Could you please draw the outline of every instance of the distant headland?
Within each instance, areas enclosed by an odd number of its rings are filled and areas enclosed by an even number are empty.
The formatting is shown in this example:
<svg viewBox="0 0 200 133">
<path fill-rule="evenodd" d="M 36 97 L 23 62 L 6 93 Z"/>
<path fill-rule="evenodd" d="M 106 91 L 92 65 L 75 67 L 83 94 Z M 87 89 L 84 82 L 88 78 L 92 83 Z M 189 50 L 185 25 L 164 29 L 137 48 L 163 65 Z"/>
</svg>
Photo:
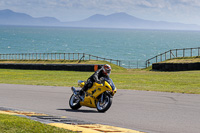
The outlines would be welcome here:
<svg viewBox="0 0 200 133">
<path fill-rule="evenodd" d="M 138 29 L 154 29 L 175 30 L 200 30 L 200 26 L 199 25 L 191 24 L 175 23 L 163 21 L 155 21 L 147 20 L 135 17 L 123 12 L 119 13 L 109 14 L 111 15 L 106 15 L 96 14 L 85 19 L 79 21 L 63 22 L 62 22 L 57 19 L 53 17 L 40 17 L 36 18 L 29 15 L 25 13 L 14 12 L 14 11 L 7 9 L 3 10 L 0 10 L 0 25 L 10 25 L 31 26 L 53 26 L 72 27 L 76 27 L 97 28 L 117 28 Z"/>
</svg>

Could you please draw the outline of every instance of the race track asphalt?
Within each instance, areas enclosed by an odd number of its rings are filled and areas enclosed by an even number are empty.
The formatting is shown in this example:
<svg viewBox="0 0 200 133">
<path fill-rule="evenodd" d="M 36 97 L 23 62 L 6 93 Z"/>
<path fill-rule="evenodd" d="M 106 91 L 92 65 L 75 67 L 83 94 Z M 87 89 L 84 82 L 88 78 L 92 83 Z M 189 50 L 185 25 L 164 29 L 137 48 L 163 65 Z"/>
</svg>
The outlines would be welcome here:
<svg viewBox="0 0 200 133">
<path fill-rule="evenodd" d="M 27 85 L 0 84 L 0 107 L 10 108 L 22 110 L 27 111 L 31 111 L 39 113 L 44 113 L 49 115 L 60 116 L 65 116 L 71 118 L 87 121 L 99 124 L 104 124 L 126 128 L 150 133 L 200 133 L 200 95 L 190 94 L 169 93 L 161 92 L 136 91 L 132 90 L 118 90 L 116 94 L 113 99 L 113 103 L 110 109 L 105 113 L 98 113 L 96 109 L 84 107 L 81 108 L 77 111 L 71 110 L 68 103 L 70 97 L 72 93 L 70 87 L 39 86 Z"/>
</svg>

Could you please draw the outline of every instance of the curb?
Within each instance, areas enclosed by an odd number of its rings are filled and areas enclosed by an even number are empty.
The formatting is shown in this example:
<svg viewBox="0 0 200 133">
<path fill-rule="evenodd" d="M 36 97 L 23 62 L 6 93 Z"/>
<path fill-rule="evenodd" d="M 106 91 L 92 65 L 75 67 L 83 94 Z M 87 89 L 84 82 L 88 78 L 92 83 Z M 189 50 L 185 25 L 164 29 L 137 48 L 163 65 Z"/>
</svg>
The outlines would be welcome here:
<svg viewBox="0 0 200 133">
<path fill-rule="evenodd" d="M 5 107 L 0 107 L 0 114 L 15 115 L 15 116 L 26 117 L 26 118 L 41 122 L 42 123 L 53 126 L 66 129 L 69 130 L 84 133 L 103 133 L 101 132 L 107 133 L 111 133 L 115 132 L 120 133 L 145 133 L 143 132 L 142 132 L 130 129 L 122 128 L 113 126 L 97 124 L 89 122 L 82 121 L 68 118 L 64 116 L 62 117 L 51 116 L 46 114 L 32 112 L 20 111 L 12 109 L 4 108 Z"/>
</svg>

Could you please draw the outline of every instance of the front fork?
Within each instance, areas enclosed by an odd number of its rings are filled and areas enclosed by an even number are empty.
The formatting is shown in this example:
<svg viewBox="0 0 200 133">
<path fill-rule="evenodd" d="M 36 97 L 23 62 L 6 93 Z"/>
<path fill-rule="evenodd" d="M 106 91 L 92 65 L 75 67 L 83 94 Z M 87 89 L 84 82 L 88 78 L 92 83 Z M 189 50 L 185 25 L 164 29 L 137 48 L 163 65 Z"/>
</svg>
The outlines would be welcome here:
<svg viewBox="0 0 200 133">
<path fill-rule="evenodd" d="M 76 91 L 75 87 L 71 87 L 71 89 L 74 94 L 74 95 L 78 95 L 77 91 Z"/>
<path fill-rule="evenodd" d="M 102 93 L 100 101 L 102 104 L 104 100 L 104 93 Z"/>
<path fill-rule="evenodd" d="M 75 87 L 71 87 L 71 89 L 76 98 L 80 100 L 80 101 L 84 101 L 84 97 L 82 97 L 79 95 L 79 91 L 76 90 Z"/>
</svg>

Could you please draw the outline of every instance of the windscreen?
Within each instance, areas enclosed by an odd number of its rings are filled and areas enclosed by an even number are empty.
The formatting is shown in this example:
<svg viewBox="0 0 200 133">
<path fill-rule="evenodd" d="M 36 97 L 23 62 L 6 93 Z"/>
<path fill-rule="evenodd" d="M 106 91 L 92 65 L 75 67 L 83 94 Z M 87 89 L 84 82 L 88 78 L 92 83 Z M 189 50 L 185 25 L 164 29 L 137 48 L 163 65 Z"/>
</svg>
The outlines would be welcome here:
<svg viewBox="0 0 200 133">
<path fill-rule="evenodd" d="M 112 90 L 115 90 L 115 86 L 111 78 L 107 77 L 106 76 L 105 81 L 107 81 L 109 83 L 112 88 Z"/>
</svg>

